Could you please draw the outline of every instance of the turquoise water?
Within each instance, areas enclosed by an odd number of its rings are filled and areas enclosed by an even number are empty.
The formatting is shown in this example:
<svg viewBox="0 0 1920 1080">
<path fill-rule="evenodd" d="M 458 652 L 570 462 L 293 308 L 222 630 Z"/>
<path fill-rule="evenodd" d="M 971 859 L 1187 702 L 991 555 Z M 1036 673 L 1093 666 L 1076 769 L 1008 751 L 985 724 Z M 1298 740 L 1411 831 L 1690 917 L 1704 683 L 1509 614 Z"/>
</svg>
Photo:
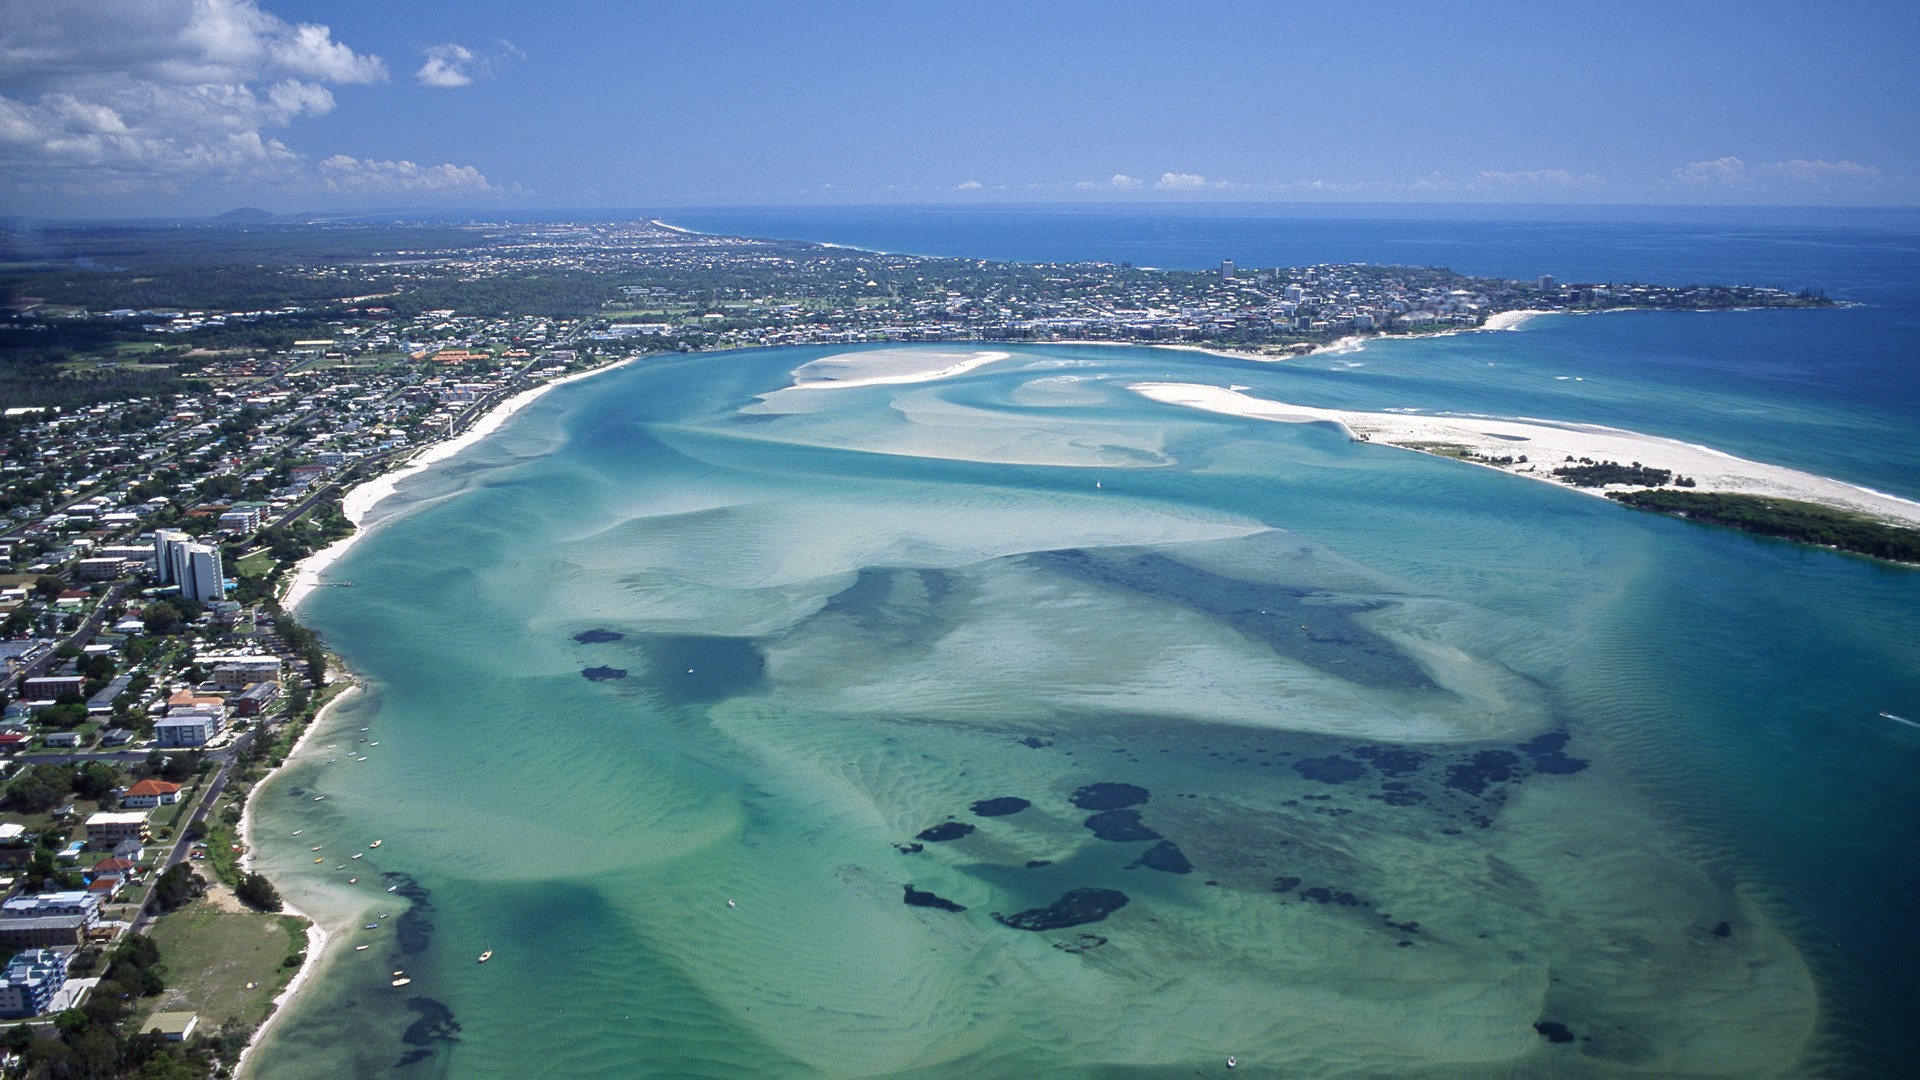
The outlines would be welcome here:
<svg viewBox="0 0 1920 1080">
<path fill-rule="evenodd" d="M 1649 516 L 1505 474 L 1345 439 L 1329 428 L 1255 423 L 1151 403 L 1124 388 L 1141 379 L 1233 384 L 1287 401 L 1368 408 L 1416 405 L 1621 423 L 1911 493 L 1911 438 L 1861 472 L 1840 402 L 1752 417 L 1677 377 L 1658 385 L 1640 348 L 1708 316 L 1537 320 L 1528 330 L 1383 346 L 1276 367 L 1145 348 L 1035 347 L 946 382 L 781 393 L 793 369 L 830 348 L 653 359 L 552 392 L 471 451 L 405 484 L 304 612 L 369 683 L 256 801 L 260 862 L 290 896 L 339 930 L 331 964 L 255 1059 L 259 1076 L 1175 1076 L 1237 1059 L 1254 1076 L 1527 1076 L 1873 1074 L 1909 1055 L 1913 786 L 1920 734 L 1875 714 L 1920 712 L 1920 574 Z M 1075 792 L 1102 781 L 1146 788 L 1137 823 L 1176 846 L 1190 874 L 1139 864 L 1159 841 L 1100 839 Z M 1128 901 L 1098 922 L 1032 931 L 993 918 L 1043 910 L 1077 889 L 1116 890 Z M 1006 817 L 974 813 L 975 801 L 1013 796 L 1032 805 Z M 958 840 L 914 839 L 947 820 L 975 826 Z M 967 909 L 906 905 L 907 884 Z"/>
</svg>

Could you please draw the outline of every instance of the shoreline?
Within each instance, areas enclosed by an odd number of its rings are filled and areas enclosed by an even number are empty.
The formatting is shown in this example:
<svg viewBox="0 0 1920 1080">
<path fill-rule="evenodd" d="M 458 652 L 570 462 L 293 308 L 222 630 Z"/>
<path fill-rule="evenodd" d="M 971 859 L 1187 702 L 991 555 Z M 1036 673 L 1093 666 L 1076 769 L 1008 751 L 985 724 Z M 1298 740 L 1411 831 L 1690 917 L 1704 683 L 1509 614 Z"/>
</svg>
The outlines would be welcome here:
<svg viewBox="0 0 1920 1080">
<path fill-rule="evenodd" d="M 523 390 L 495 406 L 460 435 L 426 444 L 399 466 L 365 480 L 344 492 L 341 499 L 342 515 L 355 526 L 354 531 L 297 563 L 287 589 L 280 599 L 281 606 L 290 613 L 321 584 L 322 573 L 346 554 L 365 532 L 361 525 L 374 507 L 396 492 L 401 482 L 470 447 L 498 429 L 507 419 L 553 389 L 642 360 L 641 356 L 562 376 Z"/>
<path fill-rule="evenodd" d="M 264 1041 L 290 1005 L 309 984 L 316 980 L 334 936 L 317 918 L 288 900 L 283 893 L 281 914 L 290 914 L 307 920 L 307 945 L 303 962 L 293 978 L 273 1000 L 268 1015 L 254 1031 L 232 1067 L 235 1078 L 245 1075 L 247 1060 Z M 239 825 L 239 837 L 244 849 L 237 865 L 244 872 L 251 872 L 255 862 L 254 811 L 256 796 L 275 780 L 301 749 L 329 720 L 336 707 L 362 690 L 357 680 L 326 704 L 291 746 L 281 766 L 268 772 L 249 792 Z"/>
<path fill-rule="evenodd" d="M 1639 490 L 1644 483 L 1581 488 L 1550 473 L 1567 458 L 1640 463 L 1694 479 L 1696 486 L 1677 490 L 1786 498 L 1864 514 L 1899 525 L 1920 528 L 1920 503 L 1840 480 L 1744 458 L 1698 444 L 1611 427 L 1533 419 L 1367 412 L 1316 408 L 1249 396 L 1236 390 L 1198 383 L 1131 383 L 1128 388 L 1154 401 L 1237 417 L 1276 422 L 1333 424 L 1356 441 L 1368 441 L 1466 462 L 1604 499 L 1607 490 Z M 1526 456 L 1530 461 L 1499 460 Z"/>
<path fill-rule="evenodd" d="M 342 513 L 355 527 L 353 532 L 300 561 L 280 602 L 290 614 L 319 586 L 322 573 L 351 549 L 369 530 L 361 525 L 374 507 L 396 493 L 399 483 L 474 445 L 504 424 L 511 416 L 561 385 L 585 379 L 646 358 L 640 356 L 576 372 L 530 387 L 500 403 L 458 436 L 425 445 L 403 464 L 354 486 L 342 495 Z M 247 1062 L 303 991 L 317 981 L 335 936 L 316 918 L 296 905 L 282 892 L 282 912 L 308 921 L 306 956 L 299 970 L 273 1001 L 271 1011 L 251 1035 L 233 1067 L 234 1077 L 244 1076 Z M 339 705 L 363 690 L 352 674 L 342 673 L 352 684 L 325 705 L 292 745 L 280 767 L 271 770 L 254 785 L 243 808 L 238 831 L 244 850 L 238 866 L 249 873 L 255 861 L 254 797 L 273 782 L 313 736 L 325 728 Z"/>
</svg>

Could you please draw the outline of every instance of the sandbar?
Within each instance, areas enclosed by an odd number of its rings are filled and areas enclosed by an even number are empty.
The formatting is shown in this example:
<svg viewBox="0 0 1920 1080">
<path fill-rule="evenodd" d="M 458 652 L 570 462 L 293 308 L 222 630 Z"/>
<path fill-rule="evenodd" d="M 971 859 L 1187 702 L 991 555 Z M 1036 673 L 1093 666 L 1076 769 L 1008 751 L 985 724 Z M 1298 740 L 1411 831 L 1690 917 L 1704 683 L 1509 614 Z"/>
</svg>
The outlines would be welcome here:
<svg viewBox="0 0 1920 1080">
<path fill-rule="evenodd" d="M 1225 387 L 1180 383 L 1137 383 L 1128 387 L 1152 400 L 1238 417 L 1278 422 L 1334 424 L 1355 439 L 1452 457 L 1595 495 L 1611 490 L 1637 489 L 1643 485 L 1576 487 L 1550 471 L 1570 458 L 1641 464 L 1693 479 L 1696 491 L 1755 495 L 1803 501 L 1857 512 L 1900 525 L 1920 526 L 1920 503 L 1830 478 L 1739 457 L 1696 444 L 1611 427 L 1526 418 L 1502 418 L 1354 411 L 1317 408 L 1255 397 Z"/>
<path fill-rule="evenodd" d="M 1011 353 L 999 351 L 978 351 L 965 354 L 916 349 L 888 349 L 837 354 L 812 361 L 795 369 L 793 389 L 835 389 L 926 382 L 956 377 L 991 363 L 1009 358 Z"/>
</svg>

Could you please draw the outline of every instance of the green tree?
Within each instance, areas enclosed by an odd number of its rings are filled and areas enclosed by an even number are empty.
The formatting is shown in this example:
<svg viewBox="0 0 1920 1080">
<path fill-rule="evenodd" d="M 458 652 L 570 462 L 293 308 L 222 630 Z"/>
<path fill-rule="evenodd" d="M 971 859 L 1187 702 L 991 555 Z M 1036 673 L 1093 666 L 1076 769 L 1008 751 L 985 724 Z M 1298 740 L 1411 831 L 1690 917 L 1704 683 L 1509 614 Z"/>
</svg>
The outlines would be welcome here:
<svg viewBox="0 0 1920 1080">
<path fill-rule="evenodd" d="M 192 872 L 184 862 L 169 869 L 156 881 L 148 905 L 157 913 L 163 914 L 175 910 L 205 891 L 205 882 Z"/>
<path fill-rule="evenodd" d="M 73 783 L 73 792 L 81 798 L 96 802 L 104 802 L 119 787 L 120 773 L 116 768 L 102 761 L 93 761 L 85 764 L 77 770 Z"/>
<path fill-rule="evenodd" d="M 177 632 L 183 624 L 182 614 L 178 606 L 168 601 L 159 601 L 146 607 L 142 614 L 143 625 L 147 633 L 151 635 L 171 634 Z"/>
<path fill-rule="evenodd" d="M 246 873 L 241 878 L 235 889 L 235 896 L 243 903 L 259 911 L 272 912 L 281 910 L 282 904 L 281 898 L 274 887 L 261 873 Z"/>
</svg>

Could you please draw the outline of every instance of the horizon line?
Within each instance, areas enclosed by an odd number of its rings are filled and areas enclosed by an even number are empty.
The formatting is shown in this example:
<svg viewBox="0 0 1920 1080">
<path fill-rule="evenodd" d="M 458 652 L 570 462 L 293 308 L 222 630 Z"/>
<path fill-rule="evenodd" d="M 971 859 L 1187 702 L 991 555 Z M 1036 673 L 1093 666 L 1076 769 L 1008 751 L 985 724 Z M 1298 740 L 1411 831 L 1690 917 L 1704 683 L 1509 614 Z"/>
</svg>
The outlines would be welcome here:
<svg viewBox="0 0 1920 1080">
<path fill-rule="evenodd" d="M 508 221 L 533 216 L 559 220 L 652 220 L 673 212 L 883 210 L 991 211 L 1010 210 L 1181 212 L 1240 209 L 1310 211 L 1314 217 L 1343 217 L 1342 211 L 1390 209 L 1403 212 L 1440 211 L 1524 211 L 1530 216 L 1557 211 L 1576 212 L 1585 216 L 1607 212 L 1720 214 L 1761 211 L 1835 215 L 1920 213 L 1920 204 L 1659 203 L 1369 201 L 1191 200 L 1147 201 L 1043 200 L 1039 201 L 682 203 L 639 205 L 519 207 L 395 207 L 336 210 L 313 209 L 278 212 L 247 205 L 209 214 L 102 216 L 64 216 L 13 214 L 0 216 L 0 228 L 13 229 L 40 226 L 175 224 L 289 225 L 410 216 L 456 219 Z M 267 218 L 222 222 L 227 215 L 252 212 Z"/>
</svg>

